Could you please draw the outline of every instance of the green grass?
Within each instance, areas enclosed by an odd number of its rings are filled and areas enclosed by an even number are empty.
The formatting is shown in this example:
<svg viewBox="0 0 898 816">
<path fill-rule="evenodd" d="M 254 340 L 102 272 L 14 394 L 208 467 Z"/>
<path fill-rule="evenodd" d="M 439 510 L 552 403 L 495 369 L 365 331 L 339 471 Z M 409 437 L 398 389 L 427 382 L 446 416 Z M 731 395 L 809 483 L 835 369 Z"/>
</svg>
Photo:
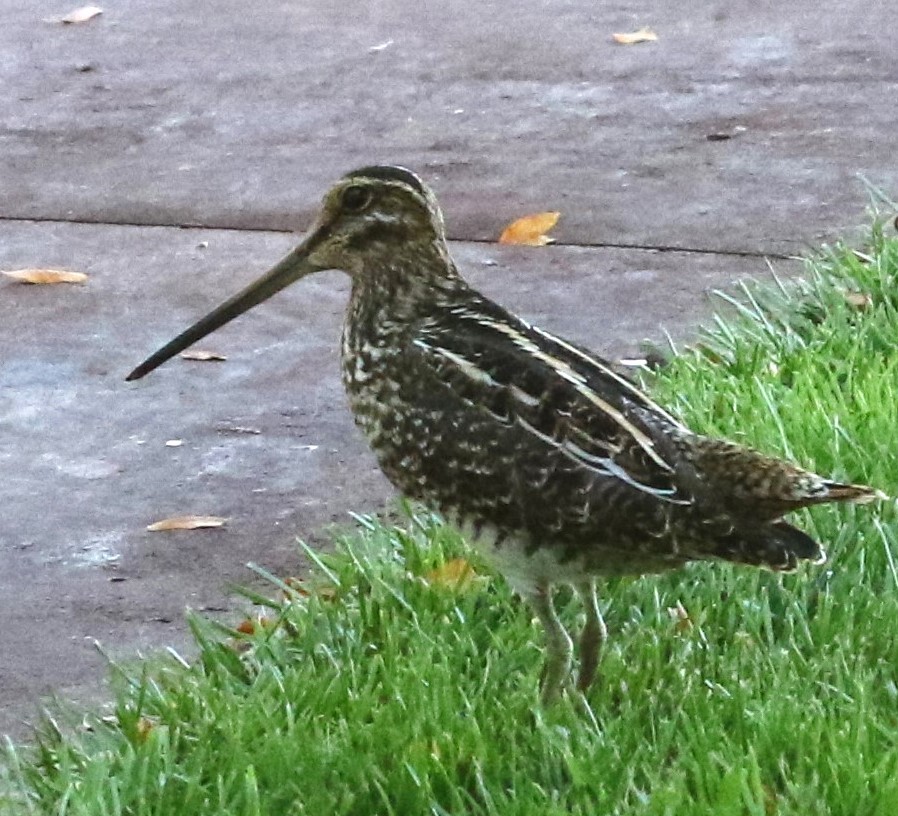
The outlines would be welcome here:
<svg viewBox="0 0 898 816">
<path fill-rule="evenodd" d="M 898 526 L 893 502 L 869 507 L 825 507 L 797 516 L 798 522 L 828 545 L 830 564 L 785 577 L 726 565 L 698 565 L 663 577 L 607 582 L 602 593 L 612 637 L 587 712 L 568 699 L 546 711 L 536 705 L 542 636 L 528 611 L 497 577 L 487 577 L 460 591 L 425 580 L 430 570 L 461 555 L 488 574 L 457 536 L 419 511 L 398 527 L 360 518 L 357 530 L 319 561 L 312 594 L 273 604 L 267 626 L 241 640 L 250 647 L 238 653 L 217 624 L 191 617 L 201 656 L 189 666 L 174 656 L 115 670 L 118 688 L 113 718 L 89 717 L 90 730 L 44 728 L 36 745 L 7 749 L 7 812 L 102 816 L 333 814 L 587 814 L 800 816 L 890 816 L 898 811 Z M 696 428 L 781 453 L 838 478 L 869 482 L 898 495 L 898 353 L 898 243 L 875 230 L 866 256 L 838 247 L 810 264 L 805 285 L 746 289 L 739 301 L 741 315 L 719 322 L 694 350 L 683 351 L 651 384 L 654 392 Z M 568 594 L 558 599 L 569 624 L 580 611 Z M 848 303 L 845 291 L 870 295 L 866 309 Z M 668 612 L 680 602 L 689 614 L 687 624 Z"/>
</svg>

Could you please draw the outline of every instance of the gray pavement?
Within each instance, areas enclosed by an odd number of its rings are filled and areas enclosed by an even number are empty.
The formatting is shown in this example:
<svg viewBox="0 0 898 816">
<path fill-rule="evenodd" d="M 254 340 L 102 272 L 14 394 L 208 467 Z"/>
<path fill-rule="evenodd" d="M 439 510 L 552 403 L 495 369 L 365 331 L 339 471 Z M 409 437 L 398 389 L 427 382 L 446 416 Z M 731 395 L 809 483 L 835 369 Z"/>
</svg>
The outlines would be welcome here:
<svg viewBox="0 0 898 816">
<path fill-rule="evenodd" d="M 173 362 L 137 385 L 124 385 L 123 375 L 153 349 L 279 258 L 296 240 L 283 230 L 306 227 L 328 183 L 351 167 L 381 161 L 406 163 L 433 184 L 443 202 L 456 256 L 475 284 L 535 321 L 613 355 L 630 353 L 643 337 L 687 336 L 708 309 L 706 291 L 766 272 L 765 254 L 786 255 L 846 233 L 865 220 L 862 174 L 894 196 L 898 187 L 894 143 L 898 66 L 886 2 L 641 4 L 568 2 L 428 3 L 388 0 L 328 12 L 312 3 L 120 2 L 81 27 L 43 22 L 75 5 L 0 2 L 0 267 L 60 266 L 90 273 L 83 287 L 36 287 L 0 282 L 0 731 L 21 735 L 39 697 L 51 691 L 81 699 L 101 696 L 102 662 L 91 645 L 95 637 L 117 655 L 186 641 L 183 608 L 227 609 L 227 582 L 251 580 L 243 565 L 252 559 L 283 575 L 303 569 L 293 539 L 324 540 L 327 524 L 345 522 L 347 510 L 378 510 L 392 495 L 349 418 L 338 381 L 337 341 L 347 282 L 336 272 L 304 281 L 202 343 L 229 356 L 225 363 Z M 535 250 L 491 244 L 502 225 L 523 213 L 561 209 L 557 247 Z M 144 526 L 160 517 L 188 512 L 228 516 L 225 528 L 167 535 L 148 533 Z M 647 24 L 659 32 L 659 43 L 628 48 L 612 45 L 609 34 Z M 778 260 L 784 274 L 799 266 Z"/>
</svg>

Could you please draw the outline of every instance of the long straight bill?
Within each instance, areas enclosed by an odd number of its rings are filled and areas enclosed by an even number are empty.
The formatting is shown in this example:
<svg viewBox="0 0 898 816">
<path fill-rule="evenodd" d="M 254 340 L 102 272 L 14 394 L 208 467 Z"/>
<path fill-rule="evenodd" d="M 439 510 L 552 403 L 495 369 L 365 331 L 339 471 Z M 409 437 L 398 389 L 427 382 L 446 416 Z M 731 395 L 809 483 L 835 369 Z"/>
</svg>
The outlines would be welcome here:
<svg viewBox="0 0 898 816">
<path fill-rule="evenodd" d="M 158 350 L 139 365 L 126 378 L 127 382 L 139 379 L 191 345 L 239 315 L 257 305 L 300 278 L 319 270 L 310 260 L 310 253 L 319 235 L 315 232 L 262 277 L 231 298 Z"/>
</svg>

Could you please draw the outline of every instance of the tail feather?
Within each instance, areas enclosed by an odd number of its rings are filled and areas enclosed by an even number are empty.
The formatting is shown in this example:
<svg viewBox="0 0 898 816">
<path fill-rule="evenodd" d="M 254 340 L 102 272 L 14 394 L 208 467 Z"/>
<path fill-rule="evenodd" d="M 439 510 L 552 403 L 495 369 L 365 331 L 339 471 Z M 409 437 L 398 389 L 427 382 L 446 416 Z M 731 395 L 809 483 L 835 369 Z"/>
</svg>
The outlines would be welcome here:
<svg viewBox="0 0 898 816">
<path fill-rule="evenodd" d="M 735 530 L 729 535 L 718 540 L 715 555 L 726 560 L 744 564 L 766 567 L 772 570 L 782 572 L 795 571 L 800 561 L 809 561 L 815 564 L 820 564 L 826 561 L 826 553 L 818 542 L 799 529 L 783 521 L 780 521 L 748 529 Z"/>
<path fill-rule="evenodd" d="M 787 513 L 808 506 L 831 502 L 847 502 L 864 503 L 887 498 L 881 491 L 865 485 L 840 483 L 826 478 L 782 460 L 732 442 L 700 436 L 690 436 L 681 441 L 686 458 L 693 464 L 700 485 L 713 485 L 716 500 L 720 501 L 735 515 L 741 515 L 748 507 L 754 519 L 773 522 Z"/>
</svg>

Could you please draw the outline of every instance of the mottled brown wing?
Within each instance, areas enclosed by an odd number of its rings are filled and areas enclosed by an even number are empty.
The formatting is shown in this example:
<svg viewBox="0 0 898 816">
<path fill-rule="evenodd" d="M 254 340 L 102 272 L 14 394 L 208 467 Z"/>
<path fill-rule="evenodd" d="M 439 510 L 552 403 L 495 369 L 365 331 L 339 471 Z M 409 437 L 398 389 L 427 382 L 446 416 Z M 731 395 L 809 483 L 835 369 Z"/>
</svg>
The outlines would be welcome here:
<svg viewBox="0 0 898 816">
<path fill-rule="evenodd" d="M 674 466 L 663 457 L 655 440 L 677 422 L 656 406 L 630 382 L 612 371 L 606 362 L 524 323 L 487 300 L 444 308 L 422 324 L 410 342 L 436 376 L 467 401 L 487 411 L 505 425 L 515 423 L 580 466 L 621 481 L 665 501 L 684 504 L 690 499 L 677 489 Z"/>
</svg>

